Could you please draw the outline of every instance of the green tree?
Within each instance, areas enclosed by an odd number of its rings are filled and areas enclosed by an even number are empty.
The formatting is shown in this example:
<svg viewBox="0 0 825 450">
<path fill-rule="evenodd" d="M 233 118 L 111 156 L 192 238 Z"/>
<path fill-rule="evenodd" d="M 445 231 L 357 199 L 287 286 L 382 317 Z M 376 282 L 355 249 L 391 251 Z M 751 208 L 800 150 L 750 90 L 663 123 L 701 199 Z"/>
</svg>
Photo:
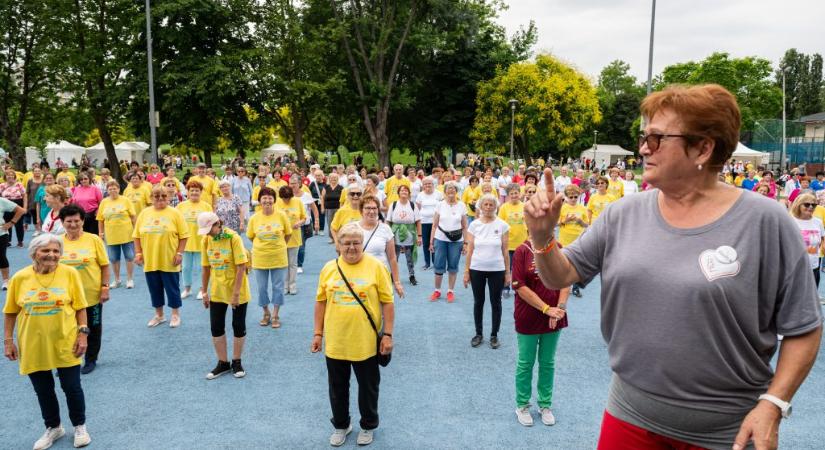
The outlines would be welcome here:
<svg viewBox="0 0 825 450">
<path fill-rule="evenodd" d="M 44 117 L 44 110 L 48 110 L 56 101 L 57 97 L 54 88 L 54 52 L 51 43 L 56 37 L 56 22 L 53 9 L 49 3 L 40 1 L 33 2 L 9 0 L 0 0 L 0 135 L 16 167 L 20 168 L 25 167 L 25 152 L 22 143 L 24 132 L 33 119 Z"/>
<path fill-rule="evenodd" d="M 661 89 L 666 85 L 675 83 L 690 84 L 716 83 L 726 88 L 736 96 L 742 115 L 742 131 L 752 131 L 756 119 L 774 117 L 781 111 L 782 90 L 776 86 L 771 76 L 773 70 L 770 61 L 756 57 L 732 58 L 726 53 L 714 53 L 703 61 L 682 63 L 666 67 L 657 81 L 657 89 Z"/>
<path fill-rule="evenodd" d="M 250 0 L 203 1 L 181 0 L 157 0 L 153 2 L 152 14 L 153 52 L 155 72 L 155 93 L 160 116 L 159 139 L 177 146 L 182 145 L 202 151 L 207 164 L 212 164 L 212 152 L 221 146 L 224 138 L 242 156 L 247 149 L 243 129 L 249 123 L 245 106 L 249 96 L 249 75 L 250 59 L 255 53 L 252 35 L 257 20 L 255 2 Z M 147 72 L 145 38 L 133 41 L 130 65 L 132 102 L 129 115 L 134 125 L 147 123 L 148 113 Z M 145 36 L 138 24 L 140 36 Z"/>
<path fill-rule="evenodd" d="M 807 55 L 793 48 L 787 50 L 780 61 L 775 77 L 777 88 L 782 89 L 782 73 L 784 69 L 786 84 L 786 111 L 789 119 L 794 119 L 807 115 L 822 112 L 823 108 L 823 99 L 821 94 L 825 86 L 823 79 L 823 60 L 820 54 Z"/>
<path fill-rule="evenodd" d="M 600 142 L 620 145 L 624 148 L 634 150 L 636 143 L 634 134 L 629 133 L 633 123 L 639 116 L 639 107 L 646 92 L 645 88 L 639 84 L 636 78 L 629 73 L 631 66 L 620 60 L 615 60 L 606 66 L 600 73 L 597 91 L 600 109 L 604 118 L 597 128 Z"/>
<path fill-rule="evenodd" d="M 587 77 L 549 55 L 538 55 L 535 62 L 516 63 L 505 69 L 498 69 L 494 79 L 480 83 L 476 100 L 477 112 L 472 136 L 477 147 L 503 154 L 509 141 L 510 117 L 509 99 L 515 99 L 520 102 L 515 115 L 515 142 L 519 155 L 529 161 L 532 154 L 543 154 L 549 151 L 558 156 L 570 147 L 582 133 L 598 124 L 601 119 L 596 92 Z"/>
</svg>

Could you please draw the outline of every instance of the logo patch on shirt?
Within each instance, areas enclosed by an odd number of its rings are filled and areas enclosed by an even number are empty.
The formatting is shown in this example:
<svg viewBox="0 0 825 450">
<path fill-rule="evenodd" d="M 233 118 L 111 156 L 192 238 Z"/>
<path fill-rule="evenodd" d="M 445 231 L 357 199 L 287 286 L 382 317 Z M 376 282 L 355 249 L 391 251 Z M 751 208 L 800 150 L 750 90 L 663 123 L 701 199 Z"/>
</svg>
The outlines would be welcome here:
<svg viewBox="0 0 825 450">
<path fill-rule="evenodd" d="M 699 264 L 702 271 L 708 281 L 713 281 L 720 278 L 736 276 L 740 270 L 740 262 L 737 261 L 738 255 L 735 249 L 729 246 L 720 246 L 720 247 L 703 251 L 699 257 Z"/>
</svg>

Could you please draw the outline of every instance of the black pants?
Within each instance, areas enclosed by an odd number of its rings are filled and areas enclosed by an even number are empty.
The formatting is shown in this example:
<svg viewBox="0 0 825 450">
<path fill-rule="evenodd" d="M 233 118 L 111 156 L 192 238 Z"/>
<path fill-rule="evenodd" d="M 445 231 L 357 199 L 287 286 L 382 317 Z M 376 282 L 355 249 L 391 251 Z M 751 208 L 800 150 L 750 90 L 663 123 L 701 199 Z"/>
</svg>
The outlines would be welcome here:
<svg viewBox="0 0 825 450">
<path fill-rule="evenodd" d="M 408 273 L 410 277 L 416 276 L 415 275 L 413 256 L 413 249 L 415 244 L 411 244 L 413 245 L 405 246 L 395 245 L 396 256 L 396 260 L 399 261 L 402 253 L 404 253 L 406 258 L 406 264 L 408 269 Z"/>
<path fill-rule="evenodd" d="M 817 287 L 819 287 L 820 281 L 820 272 L 819 268 L 815 268 L 814 270 L 813 268 L 813 273 L 815 281 Z"/>
<path fill-rule="evenodd" d="M 210 318 L 211 332 L 213 337 L 221 337 L 225 335 L 225 317 L 230 305 L 225 303 L 210 301 Z M 248 303 L 242 303 L 232 310 L 232 324 L 234 337 L 239 338 L 245 337 L 246 333 L 246 327 L 245 323 L 247 307 Z"/>
<path fill-rule="evenodd" d="M 101 346 L 102 332 L 102 303 L 98 303 L 97 305 L 87 308 L 86 309 L 90 333 L 87 339 L 88 345 L 85 357 L 86 362 L 95 362 L 97 361 Z"/>
<path fill-rule="evenodd" d="M 37 396 L 45 426 L 49 428 L 57 427 L 61 424 L 59 405 L 55 390 L 54 376 L 51 370 L 30 373 L 29 377 Z M 70 420 L 73 426 L 85 425 L 85 401 L 80 378 L 80 365 L 57 369 L 61 387 L 65 394 L 68 406 Z"/>
<path fill-rule="evenodd" d="M 86 212 L 84 216 L 84 220 L 83 231 L 89 233 L 97 235 L 99 234 L 98 226 L 98 222 L 96 218 L 97 210 L 90 212 Z"/>
<path fill-rule="evenodd" d="M 6 233 L 0 237 L 0 268 L 4 269 L 9 268 L 9 262 L 7 258 L 7 248 L 11 238 L 10 233 Z"/>
<path fill-rule="evenodd" d="M 431 237 L 432 229 L 432 223 L 428 224 L 421 223 L 422 235 L 422 247 L 424 258 L 425 267 L 431 267 L 431 259 L 435 259 L 434 258 L 429 250 L 429 245 Z"/>
<path fill-rule="evenodd" d="M 15 231 L 17 238 L 17 243 L 23 243 L 24 239 L 24 222 L 21 218 L 13 227 Z M 4 213 L 3 217 L 5 222 L 10 222 L 13 220 L 15 212 L 10 212 Z M 23 205 L 23 199 L 17 200 L 10 200 L 22 208 Z M 9 230 L 9 237 L 11 234 L 11 230 Z"/>
<path fill-rule="evenodd" d="M 474 316 L 476 332 L 477 335 L 482 335 L 483 327 L 483 311 L 485 300 L 485 294 L 484 289 L 487 285 L 489 294 L 492 311 L 492 329 L 491 336 L 497 336 L 500 327 L 502 312 L 502 291 L 504 284 L 504 271 L 479 271 L 470 269 L 470 278 L 474 299 Z"/>
<path fill-rule="evenodd" d="M 380 374 L 377 355 L 363 361 L 351 361 L 326 358 L 328 373 L 329 395 L 333 417 L 331 421 L 335 429 L 346 429 L 350 426 L 349 402 L 351 370 L 354 370 L 358 386 L 358 401 L 360 416 L 360 427 L 364 430 L 371 430 L 377 428 L 379 424 L 378 405 Z"/>
</svg>

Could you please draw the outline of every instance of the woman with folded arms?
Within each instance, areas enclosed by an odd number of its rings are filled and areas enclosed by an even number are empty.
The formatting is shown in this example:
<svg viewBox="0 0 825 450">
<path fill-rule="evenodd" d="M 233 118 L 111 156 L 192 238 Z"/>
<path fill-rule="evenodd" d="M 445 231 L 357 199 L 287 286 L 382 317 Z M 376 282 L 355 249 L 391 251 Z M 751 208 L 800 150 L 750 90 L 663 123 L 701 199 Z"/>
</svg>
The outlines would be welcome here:
<svg viewBox="0 0 825 450">
<path fill-rule="evenodd" d="M 435 289 L 430 297 L 430 301 L 437 301 L 441 296 L 441 286 L 444 273 L 448 272 L 448 281 L 447 302 L 452 303 L 455 299 L 454 289 L 457 276 L 460 255 L 465 252 L 466 245 L 465 238 L 467 227 L 466 207 L 458 198 L 458 183 L 450 181 L 444 187 L 445 199 L 438 204 L 434 213 L 431 237 L 429 244 L 430 251 L 434 254 Z"/>
<path fill-rule="evenodd" d="M 126 260 L 126 268 L 127 280 L 125 285 L 128 290 L 134 288 L 133 274 L 134 268 L 134 244 L 131 238 L 134 227 L 136 216 L 133 205 L 130 200 L 119 194 L 120 190 L 118 182 L 111 179 L 107 184 L 107 195 L 100 204 L 97 214 L 97 219 L 99 224 L 100 236 L 105 242 L 115 281 L 111 285 L 112 290 L 120 286 L 120 265 L 121 257 Z"/>
<path fill-rule="evenodd" d="M 34 263 L 18 271 L 11 280 L 4 308 L 4 355 L 11 361 L 19 361 L 19 373 L 29 377 L 37 397 L 46 431 L 34 444 L 34 450 L 42 450 L 50 447 L 65 434 L 61 421 L 53 373 L 57 371 L 61 387 L 65 394 L 71 423 L 74 427 L 74 447 L 84 447 L 92 441 L 86 429 L 85 400 L 80 377 L 81 357 L 86 351 L 89 331 L 86 312 L 87 304 L 80 275 L 74 269 L 59 263 L 63 249 L 60 237 L 46 233 L 34 238 L 29 245 L 29 255 Z M 15 346 L 15 327 L 17 342 Z"/>
<path fill-rule="evenodd" d="M 265 187 L 260 190 L 258 200 L 262 209 L 251 216 L 247 229 L 247 237 L 252 241 L 251 266 L 257 280 L 258 292 L 258 304 L 263 310 L 263 319 L 258 323 L 262 326 L 270 326 L 274 328 L 280 328 L 279 309 L 284 303 L 284 288 L 288 267 L 287 243 L 293 232 L 289 218 L 284 212 L 274 207 L 277 196 L 273 188 Z M 268 309 L 271 303 L 273 312 Z"/>
<path fill-rule="evenodd" d="M 77 177 L 78 185 L 72 189 L 72 203 L 78 205 L 83 209 L 85 216 L 83 221 L 84 225 L 84 232 L 95 234 L 99 233 L 96 217 L 99 206 L 103 198 L 101 191 L 92 182 L 92 180 L 88 174 L 81 171 Z"/>
</svg>

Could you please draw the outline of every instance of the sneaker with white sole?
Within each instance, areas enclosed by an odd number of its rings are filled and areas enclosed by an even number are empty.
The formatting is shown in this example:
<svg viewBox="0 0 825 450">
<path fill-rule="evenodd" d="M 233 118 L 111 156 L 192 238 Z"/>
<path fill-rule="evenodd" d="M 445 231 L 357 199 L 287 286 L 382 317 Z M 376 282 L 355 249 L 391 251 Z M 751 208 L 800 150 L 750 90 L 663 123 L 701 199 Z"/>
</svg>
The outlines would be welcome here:
<svg viewBox="0 0 825 450">
<path fill-rule="evenodd" d="M 227 361 L 218 361 L 216 367 L 206 375 L 206 380 L 212 380 L 221 376 L 225 374 L 230 373 L 232 369 L 230 363 Z"/>
<path fill-rule="evenodd" d="M 187 298 L 190 296 L 191 296 L 191 289 L 185 287 L 181 294 L 181 297 L 182 299 Z"/>
<path fill-rule="evenodd" d="M 199 290 L 199 291 L 196 298 L 198 299 L 196 300 L 203 300 L 204 294 L 205 293 L 201 290 Z"/>
<path fill-rule="evenodd" d="M 540 409 L 542 424 L 549 426 L 555 425 L 556 421 L 554 416 L 550 408 L 542 408 Z"/>
<path fill-rule="evenodd" d="M 54 443 L 56 441 L 65 435 L 65 431 L 61 424 L 56 427 L 49 428 L 45 431 L 43 435 L 34 443 L 33 450 L 44 450 L 50 448 Z"/>
<path fill-rule="evenodd" d="M 121 282 L 120 280 L 116 280 L 110 285 L 110 289 L 114 289 L 118 288 L 121 284 Z"/>
<path fill-rule="evenodd" d="M 297 269 L 297 273 L 300 274 L 304 273 L 303 272 L 303 271 L 302 267 L 298 267 Z"/>
<path fill-rule="evenodd" d="M 126 284 L 126 288 L 129 289 L 133 289 L 134 287 L 134 281 L 130 279 L 131 280 L 127 280 Z"/>
<path fill-rule="evenodd" d="M 524 426 L 528 427 L 533 426 L 534 422 L 533 418 L 530 411 L 530 405 L 525 405 L 527 406 L 520 407 L 515 410 L 516 415 L 519 423 Z"/>
<path fill-rule="evenodd" d="M 342 446 L 346 441 L 348 434 L 350 434 L 352 430 L 352 426 L 351 425 L 344 429 L 335 429 L 331 436 L 329 441 L 331 446 L 338 447 Z"/>
<path fill-rule="evenodd" d="M 374 430 L 360 430 L 357 439 L 357 445 L 361 446 L 365 446 L 371 444 L 374 439 Z"/>
<path fill-rule="evenodd" d="M 5 291 L 8 289 L 8 281 L 4 281 L 2 284 L 2 290 Z"/>
<path fill-rule="evenodd" d="M 75 427 L 74 440 L 74 444 L 73 444 L 75 448 L 85 447 L 91 443 L 91 439 L 88 433 L 85 425 L 79 425 Z"/>
</svg>

